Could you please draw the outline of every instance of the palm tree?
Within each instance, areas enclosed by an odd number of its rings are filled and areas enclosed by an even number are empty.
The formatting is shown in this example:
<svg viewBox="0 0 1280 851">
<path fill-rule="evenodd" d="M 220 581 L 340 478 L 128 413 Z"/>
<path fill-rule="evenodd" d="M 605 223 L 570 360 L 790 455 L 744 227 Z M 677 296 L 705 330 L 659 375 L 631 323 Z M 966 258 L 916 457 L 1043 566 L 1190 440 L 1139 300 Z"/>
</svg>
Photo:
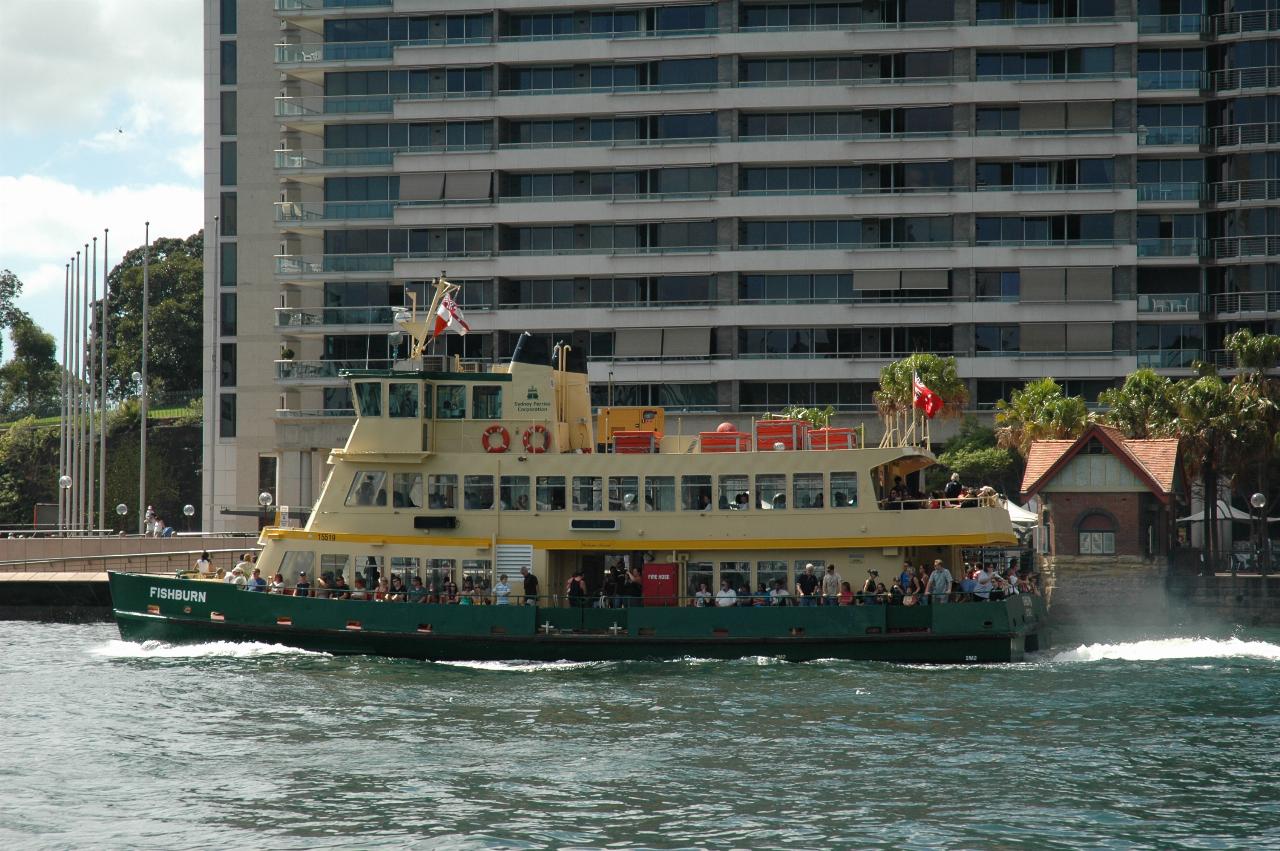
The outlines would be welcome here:
<svg viewBox="0 0 1280 851">
<path fill-rule="evenodd" d="M 1204 498 L 1205 548 L 1206 560 L 1212 565 L 1219 548 L 1218 533 L 1218 495 L 1221 478 L 1228 473 L 1230 460 L 1239 434 L 1241 408 L 1238 397 L 1220 377 L 1211 374 L 1182 385 L 1178 401 L 1178 414 L 1174 426 L 1187 448 L 1186 460 L 1189 470 L 1200 477 Z"/>
<path fill-rule="evenodd" d="M 958 376 L 955 357 L 942 357 L 927 353 L 917 353 L 883 367 L 880 372 L 880 389 L 872 394 L 878 409 L 883 416 L 893 416 L 911 412 L 914 403 L 913 376 L 917 375 L 928 388 L 941 397 L 944 403 L 940 415 L 946 417 L 960 417 L 968 400 L 968 384 Z"/>
<path fill-rule="evenodd" d="M 1088 409 L 1082 397 L 1064 397 L 1062 388 L 1051 377 L 1027 383 L 1023 389 L 1012 393 L 1008 401 L 998 400 L 995 418 L 997 440 L 1001 446 L 1014 449 L 1025 458 L 1033 441 L 1053 439 L 1073 439 L 1081 435 L 1088 424 Z"/>
<path fill-rule="evenodd" d="M 1139 369 L 1128 376 L 1121 387 L 1108 389 L 1100 394 L 1099 403 L 1108 410 L 1099 418 L 1104 424 L 1117 428 L 1129 439 L 1145 439 L 1170 436 L 1174 433 L 1174 425 L 1177 415 L 1177 383 L 1148 369 Z"/>
</svg>

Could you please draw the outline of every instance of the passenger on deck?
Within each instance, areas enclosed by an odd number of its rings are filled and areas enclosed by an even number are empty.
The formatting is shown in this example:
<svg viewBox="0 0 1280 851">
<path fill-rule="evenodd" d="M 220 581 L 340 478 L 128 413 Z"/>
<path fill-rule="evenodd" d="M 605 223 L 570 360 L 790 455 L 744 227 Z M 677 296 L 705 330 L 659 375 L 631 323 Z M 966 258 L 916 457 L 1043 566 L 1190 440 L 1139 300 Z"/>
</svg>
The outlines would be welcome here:
<svg viewBox="0 0 1280 851">
<path fill-rule="evenodd" d="M 270 593 L 283 595 L 285 590 L 285 583 L 281 573 L 277 572 L 272 578 L 269 589 Z"/>
<path fill-rule="evenodd" d="M 825 573 L 821 581 L 822 596 L 824 605 L 837 605 L 842 581 L 840 576 L 836 571 L 834 565 L 827 565 Z"/>
<path fill-rule="evenodd" d="M 806 564 L 804 572 L 797 578 L 796 587 L 796 594 L 799 599 L 799 604 L 803 606 L 810 606 L 817 605 L 817 592 L 819 584 L 819 580 L 815 573 L 815 565 L 811 562 Z"/>
<path fill-rule="evenodd" d="M 717 607 L 731 607 L 737 604 L 737 595 L 730 585 L 729 580 L 722 580 L 720 589 L 716 594 L 715 601 Z"/>
<path fill-rule="evenodd" d="M 195 563 L 195 569 L 203 576 L 208 577 L 212 576 L 213 572 L 211 560 L 208 551 L 203 551 L 201 557 Z"/>
<path fill-rule="evenodd" d="M 961 496 L 963 489 L 958 473 L 952 473 L 950 478 L 944 488 L 943 494 L 946 498 L 949 505 L 954 505 L 956 500 Z"/>
<path fill-rule="evenodd" d="M 420 603 L 424 602 L 427 596 L 427 591 L 422 582 L 420 576 L 414 575 L 412 579 L 410 587 L 407 592 L 407 601 L 411 603 Z"/>
<path fill-rule="evenodd" d="M 995 576 L 994 572 L 988 569 L 988 565 L 983 564 L 974 576 L 974 584 L 973 593 L 976 599 L 980 601 L 986 601 L 990 600 L 995 589 Z"/>
<path fill-rule="evenodd" d="M 349 599 L 350 595 L 350 587 L 348 586 L 342 573 L 338 573 L 334 579 L 332 586 L 331 596 L 335 599 Z"/>
<path fill-rule="evenodd" d="M 904 561 L 900 573 L 897 578 L 900 585 L 905 591 L 910 588 L 913 574 L 913 570 L 909 561 Z"/>
<path fill-rule="evenodd" d="M 314 596 L 319 599 L 328 599 L 331 595 L 329 581 L 324 574 L 318 575 L 314 591 Z"/>
<path fill-rule="evenodd" d="M 870 570 L 866 579 L 859 593 L 859 600 L 861 604 L 872 604 L 876 602 L 878 576 L 878 572 L 874 570 Z"/>
<path fill-rule="evenodd" d="M 494 587 L 494 605 L 509 605 L 510 601 L 509 597 L 511 591 L 506 574 L 500 574 L 498 578 L 498 582 Z"/>
<path fill-rule="evenodd" d="M 385 599 L 390 602 L 404 602 L 407 594 L 400 576 L 395 575 L 391 578 L 390 587 L 390 592 Z"/>
<path fill-rule="evenodd" d="M 936 559 L 932 570 L 927 581 L 927 592 L 930 598 L 929 602 L 933 604 L 940 604 L 948 602 L 954 579 L 949 570 L 944 567 L 941 559 Z"/>
<path fill-rule="evenodd" d="M 247 572 L 251 568 L 251 564 L 248 553 L 242 553 L 239 560 L 233 569 L 238 568 L 243 572 Z"/>
<path fill-rule="evenodd" d="M 774 586 L 771 592 L 771 601 L 774 606 L 787 606 L 792 605 L 791 596 L 786 584 L 783 580 L 780 579 L 775 581 Z"/>
<path fill-rule="evenodd" d="M 894 581 L 893 585 L 889 590 L 889 603 L 895 605 L 902 605 L 906 594 L 905 588 L 903 586 L 900 579 Z"/>
<path fill-rule="evenodd" d="M 302 597 L 306 597 L 310 596 L 311 586 L 305 571 L 300 571 L 298 579 L 295 588 L 295 596 Z"/>
<path fill-rule="evenodd" d="M 252 575 L 247 585 L 247 590 L 255 592 L 266 592 L 267 582 L 261 575 L 260 568 L 254 567 L 252 571 Z"/>
<path fill-rule="evenodd" d="M 584 577 L 581 570 L 576 570 L 570 578 L 566 587 L 566 592 L 570 607 L 581 608 L 586 606 L 587 589 Z"/>
<path fill-rule="evenodd" d="M 390 587 L 387 579 L 380 579 L 373 592 L 373 601 L 386 601 L 390 595 Z"/>
<path fill-rule="evenodd" d="M 366 583 L 363 577 L 358 574 L 354 578 L 354 586 L 350 594 L 350 599 L 357 600 L 368 600 L 369 594 Z"/>
<path fill-rule="evenodd" d="M 838 597 L 838 605 L 845 606 L 853 605 L 854 601 L 854 596 L 851 585 L 848 581 L 842 581 L 840 585 L 840 591 Z"/>
<path fill-rule="evenodd" d="M 760 581 L 753 602 L 754 606 L 767 606 L 772 604 L 771 596 L 767 585 L 764 581 Z"/>
<path fill-rule="evenodd" d="M 749 510 L 750 506 L 750 498 L 748 493 L 744 491 L 737 494 L 732 508 L 736 510 Z"/>
<path fill-rule="evenodd" d="M 526 605 L 537 605 L 539 579 L 526 567 L 521 567 L 520 572 L 523 579 L 523 603 Z"/>
<path fill-rule="evenodd" d="M 750 588 L 748 584 L 744 583 L 737 590 L 737 601 L 736 605 L 740 607 L 752 607 L 754 604 L 754 599 Z"/>
<path fill-rule="evenodd" d="M 706 583 L 699 583 L 699 587 L 693 596 L 692 606 L 696 607 L 707 607 L 712 599 L 712 595 L 709 591 Z"/>
<path fill-rule="evenodd" d="M 242 575 L 243 571 L 240 565 L 236 565 L 231 572 L 226 574 L 222 577 L 222 581 L 228 584 L 235 584 L 236 577 Z"/>
</svg>

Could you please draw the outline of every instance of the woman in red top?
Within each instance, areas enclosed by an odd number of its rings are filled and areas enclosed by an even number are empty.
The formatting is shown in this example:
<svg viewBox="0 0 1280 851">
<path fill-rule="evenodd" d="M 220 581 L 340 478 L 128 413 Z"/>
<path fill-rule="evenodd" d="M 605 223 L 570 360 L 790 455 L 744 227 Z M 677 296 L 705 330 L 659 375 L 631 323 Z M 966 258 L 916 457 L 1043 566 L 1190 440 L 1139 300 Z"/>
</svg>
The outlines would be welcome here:
<svg viewBox="0 0 1280 851">
<path fill-rule="evenodd" d="M 842 606 L 853 605 L 854 597 L 850 583 L 847 581 L 842 581 L 840 587 L 840 591 L 838 595 L 838 604 Z"/>
</svg>

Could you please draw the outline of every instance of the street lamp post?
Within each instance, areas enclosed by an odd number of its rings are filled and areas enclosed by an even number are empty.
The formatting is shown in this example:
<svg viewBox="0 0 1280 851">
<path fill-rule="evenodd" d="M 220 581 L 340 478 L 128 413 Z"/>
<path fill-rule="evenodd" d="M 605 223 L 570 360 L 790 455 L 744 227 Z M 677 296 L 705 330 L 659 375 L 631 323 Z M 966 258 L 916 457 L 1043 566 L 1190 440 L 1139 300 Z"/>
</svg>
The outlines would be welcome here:
<svg viewBox="0 0 1280 851">
<path fill-rule="evenodd" d="M 140 412 L 140 419 L 141 441 L 139 467 L 139 500 L 138 504 L 139 524 L 139 533 L 144 535 L 148 532 L 142 525 L 145 521 L 146 495 L 145 491 L 146 479 L 145 475 L 146 457 L 146 419 L 147 415 L 146 394 L 146 388 L 143 382 L 143 374 L 136 371 L 131 376 L 138 389 Z"/>
<path fill-rule="evenodd" d="M 1250 499 L 1250 505 L 1258 514 L 1258 529 L 1255 539 L 1255 563 L 1261 574 L 1265 576 L 1268 572 L 1269 564 L 1270 546 L 1269 538 L 1267 534 L 1265 509 L 1267 504 L 1266 496 L 1260 492 L 1255 492 Z"/>
<path fill-rule="evenodd" d="M 191 504 L 185 504 L 182 510 L 183 515 L 186 517 L 186 532 L 190 532 L 191 519 L 195 512 L 195 507 Z"/>
<path fill-rule="evenodd" d="M 64 474 L 58 478 L 58 485 L 61 495 L 60 499 L 63 504 L 69 504 L 70 490 L 72 486 L 72 478 L 68 475 Z M 65 534 L 68 528 L 63 528 L 62 532 Z"/>
</svg>

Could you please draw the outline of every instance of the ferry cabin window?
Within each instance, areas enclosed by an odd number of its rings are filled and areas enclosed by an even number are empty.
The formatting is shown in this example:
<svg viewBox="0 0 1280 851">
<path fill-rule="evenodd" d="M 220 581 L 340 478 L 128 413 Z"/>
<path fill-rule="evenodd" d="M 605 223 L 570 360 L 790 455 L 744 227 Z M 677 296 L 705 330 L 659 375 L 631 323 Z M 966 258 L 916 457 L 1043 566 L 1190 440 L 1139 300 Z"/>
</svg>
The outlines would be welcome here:
<svg viewBox="0 0 1280 851">
<path fill-rule="evenodd" d="M 601 478 L 593 476 L 575 476 L 572 480 L 572 488 L 573 510 L 586 512 L 602 510 Z"/>
<path fill-rule="evenodd" d="M 393 494 L 392 503 L 394 508 L 419 508 L 423 507 L 422 496 L 422 475 L 418 473 L 394 473 L 393 478 Z"/>
<path fill-rule="evenodd" d="M 465 385 L 442 385 L 437 388 L 437 408 L 436 415 L 437 419 L 461 419 L 465 417 Z"/>
<path fill-rule="evenodd" d="M 856 472 L 831 472 L 830 477 L 830 488 L 831 496 L 830 505 L 834 508 L 856 508 L 858 503 L 858 477 Z"/>
<path fill-rule="evenodd" d="M 705 511 L 712 508 L 712 485 L 711 476 L 707 475 L 682 476 L 681 489 L 681 506 L 683 510 Z"/>
<path fill-rule="evenodd" d="M 501 510 L 510 510 L 527 511 L 530 506 L 530 481 L 528 476 L 505 476 L 500 477 L 500 489 L 499 494 L 500 506 Z"/>
<path fill-rule="evenodd" d="M 750 510 L 749 478 L 745 475 L 735 474 L 733 475 L 723 475 L 719 477 L 719 489 L 717 503 L 717 507 L 723 510 Z"/>
<path fill-rule="evenodd" d="M 473 387 L 472 396 L 472 418 L 483 420 L 498 420 L 502 418 L 502 407 L 501 394 L 502 388 L 498 386 L 484 386 L 478 385 Z"/>
<path fill-rule="evenodd" d="M 538 511 L 564 511 L 566 506 L 565 481 L 564 476 L 538 476 L 536 480 L 536 505 Z"/>
<path fill-rule="evenodd" d="M 357 555 L 357 562 L 360 566 L 359 570 L 365 579 L 367 591 L 371 594 L 377 589 L 379 580 L 383 575 L 383 557 L 378 555 L 367 555 L 362 558 Z"/>
<path fill-rule="evenodd" d="M 705 590 L 713 595 L 718 588 L 714 583 L 713 563 L 689 562 L 686 568 L 687 586 L 686 593 L 691 599 L 705 584 Z M 714 605 L 714 600 L 707 601 L 707 605 Z"/>
<path fill-rule="evenodd" d="M 823 473 L 797 473 L 792 475 L 793 489 L 793 506 L 798 509 L 805 509 L 822 508 L 824 503 L 823 490 Z"/>
<path fill-rule="evenodd" d="M 412 587 L 412 580 L 414 576 L 419 576 L 419 557 L 405 557 L 393 556 L 390 560 L 390 571 L 392 576 L 399 576 L 407 589 Z"/>
<path fill-rule="evenodd" d="M 761 510 L 780 509 L 785 509 L 787 500 L 786 493 L 786 474 L 757 474 L 756 479 L 756 492 Z"/>
<path fill-rule="evenodd" d="M 449 559 L 431 558 L 426 561 L 427 576 L 424 580 L 429 589 L 434 586 L 438 591 L 442 591 L 445 583 L 454 581 L 455 575 L 455 560 Z"/>
<path fill-rule="evenodd" d="M 492 475 L 465 475 L 463 483 L 464 507 L 469 510 L 488 510 L 494 508 L 494 483 Z"/>
<path fill-rule="evenodd" d="M 356 397 L 360 416 L 365 417 L 381 417 L 382 387 L 382 382 L 359 382 L 355 384 Z"/>
<path fill-rule="evenodd" d="M 492 577 L 491 562 L 487 560 L 462 560 L 462 568 L 463 584 L 470 580 L 475 588 L 486 593 L 492 588 Z"/>
<path fill-rule="evenodd" d="M 433 398 L 433 385 L 427 384 L 422 385 L 422 405 L 421 409 L 423 418 L 428 419 L 432 418 L 433 406 L 432 402 Z"/>
<path fill-rule="evenodd" d="M 357 473 L 350 488 L 345 501 L 346 506 L 386 506 L 385 481 L 385 473 L 381 471 L 363 471 Z"/>
<path fill-rule="evenodd" d="M 340 575 L 349 585 L 353 577 L 348 574 L 347 566 L 351 556 L 345 554 L 321 554 L 319 571 L 321 579 L 331 586 Z"/>
<path fill-rule="evenodd" d="M 763 582 L 768 590 L 772 591 L 779 580 L 785 588 L 789 585 L 788 566 L 786 561 L 762 560 L 757 563 L 757 583 Z"/>
<path fill-rule="evenodd" d="M 306 572 L 309 582 L 313 577 L 314 553 L 310 551 L 286 551 L 282 559 L 281 566 L 279 570 L 286 585 L 291 588 L 296 585 L 300 574 Z"/>
<path fill-rule="evenodd" d="M 434 474 L 428 476 L 428 509 L 445 509 L 456 510 L 457 475 L 453 474 Z"/>
<path fill-rule="evenodd" d="M 639 492 L 639 478 L 635 476 L 610 476 L 608 482 L 609 511 L 638 511 L 640 503 L 638 496 Z"/>
<path fill-rule="evenodd" d="M 646 509 L 650 511 L 675 511 L 675 478 L 670 476 L 646 476 L 645 481 L 645 497 Z"/>
<path fill-rule="evenodd" d="M 419 385 L 415 383 L 390 383 L 388 394 L 388 413 L 391 418 L 417 418 L 418 414 Z"/>
<path fill-rule="evenodd" d="M 721 582 L 728 581 L 731 589 L 741 596 L 744 588 L 750 593 L 754 590 L 750 585 L 751 578 L 750 573 L 750 562 L 720 562 L 720 571 L 719 578 Z M 718 591 L 720 587 L 718 583 L 713 592 Z M 739 604 L 744 604 L 740 596 L 738 600 Z"/>
</svg>

